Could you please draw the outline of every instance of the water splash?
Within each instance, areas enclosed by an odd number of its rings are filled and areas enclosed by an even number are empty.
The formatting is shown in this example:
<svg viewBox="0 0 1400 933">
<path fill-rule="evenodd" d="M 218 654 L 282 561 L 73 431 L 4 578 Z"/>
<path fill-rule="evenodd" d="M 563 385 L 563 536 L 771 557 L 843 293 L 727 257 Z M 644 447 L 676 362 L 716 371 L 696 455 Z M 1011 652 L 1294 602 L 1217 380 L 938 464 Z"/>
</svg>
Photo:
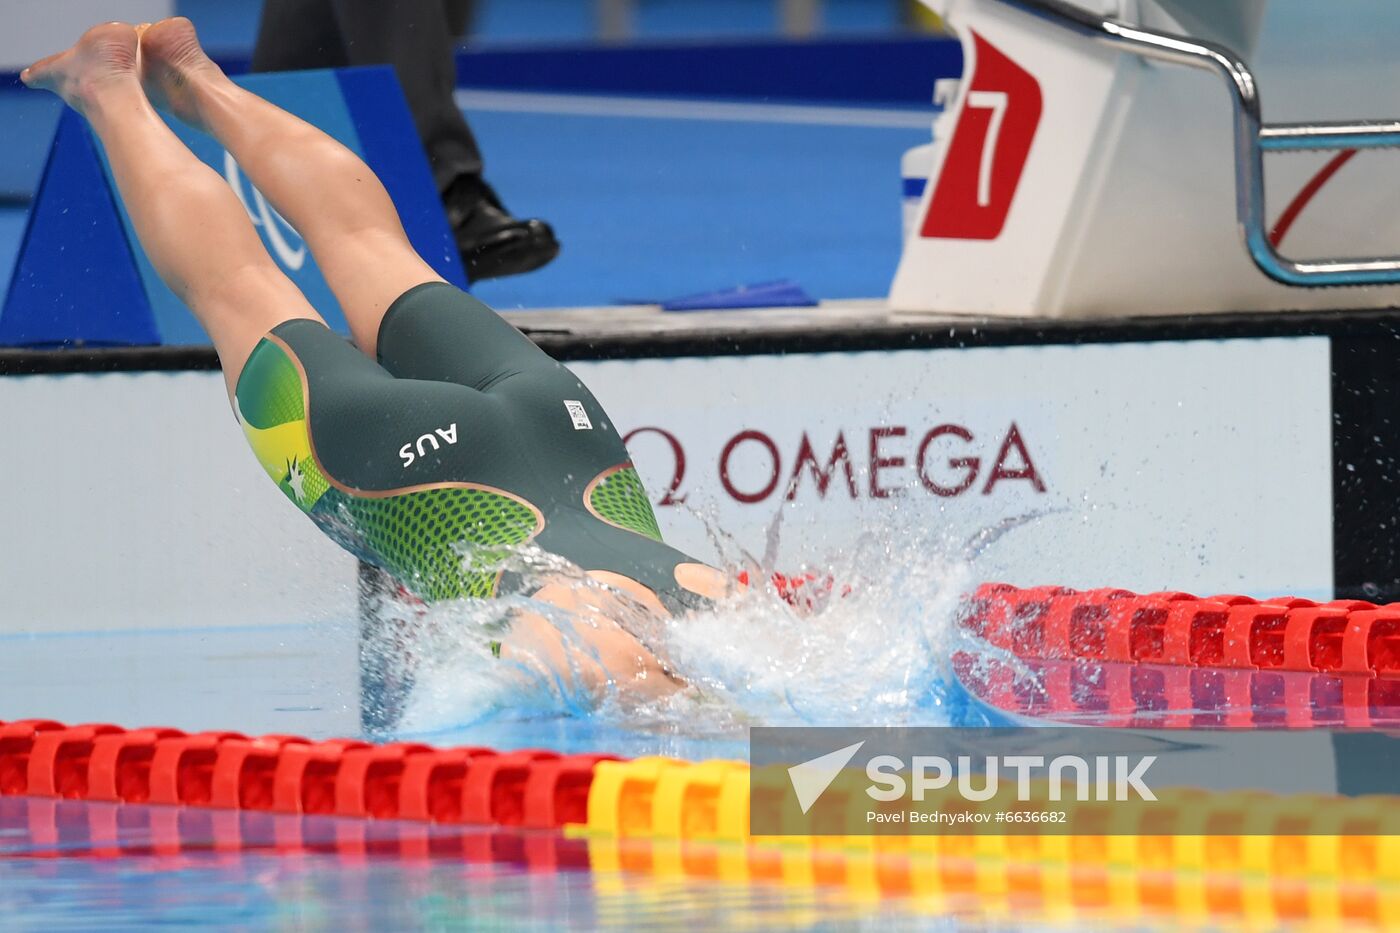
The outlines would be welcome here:
<svg viewBox="0 0 1400 933">
<path fill-rule="evenodd" d="M 611 683 L 600 693 L 583 689 L 577 670 L 558 671 L 532 657 L 496 658 L 489 645 L 504 632 L 513 613 L 524 608 L 541 615 L 581 657 L 595 657 L 581 638 L 587 618 L 518 597 L 462 601 L 398 612 L 392 625 L 382 627 L 378 662 L 392 678 L 411 682 L 395 731 L 420 734 L 459 730 L 490 720 L 587 716 L 636 731 L 710 737 L 736 736 L 749 725 L 944 725 L 977 722 L 950 668 L 955 650 L 988 657 L 999 654 L 957 626 L 959 600 L 976 585 L 975 560 L 1001 537 L 1042 516 L 1038 513 L 1005 520 L 963 541 L 928 532 L 912 535 L 881 528 L 809 569 L 836 582 L 827 592 L 809 585 L 799 607 L 787 603 L 769 581 L 782 520 L 781 512 L 770 527 L 762 559 L 747 553 L 712 521 L 706 525 L 731 577 L 745 570 L 756 584 L 747 589 L 737 586 L 715 606 L 675 619 L 658 619 L 638 605 L 620 615 L 618 623 L 656 654 L 687 686 L 659 700 L 640 702 Z M 511 555 L 500 568 L 529 580 L 563 577 L 584 594 L 586 608 L 618 595 L 561 558 L 528 546 Z"/>
</svg>

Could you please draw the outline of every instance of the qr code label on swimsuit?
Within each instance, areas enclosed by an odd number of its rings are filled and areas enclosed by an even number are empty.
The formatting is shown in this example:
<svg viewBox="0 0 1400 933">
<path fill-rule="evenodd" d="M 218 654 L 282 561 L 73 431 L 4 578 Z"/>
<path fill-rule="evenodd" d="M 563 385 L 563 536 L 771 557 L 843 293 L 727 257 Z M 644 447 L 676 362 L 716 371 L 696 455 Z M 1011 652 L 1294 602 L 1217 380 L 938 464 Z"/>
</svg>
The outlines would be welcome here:
<svg viewBox="0 0 1400 933">
<path fill-rule="evenodd" d="M 593 426 L 584 407 L 580 401 L 574 400 L 565 400 L 564 404 L 573 424 L 574 430 L 592 430 Z"/>
</svg>

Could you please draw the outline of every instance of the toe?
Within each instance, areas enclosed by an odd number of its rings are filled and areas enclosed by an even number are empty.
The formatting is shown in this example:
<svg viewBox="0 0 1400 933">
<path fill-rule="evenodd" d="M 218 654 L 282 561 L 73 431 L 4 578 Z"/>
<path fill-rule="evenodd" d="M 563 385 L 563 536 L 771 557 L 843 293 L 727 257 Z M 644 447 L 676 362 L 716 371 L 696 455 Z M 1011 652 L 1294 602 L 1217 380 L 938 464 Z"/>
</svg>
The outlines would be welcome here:
<svg viewBox="0 0 1400 933">
<path fill-rule="evenodd" d="M 45 57 L 35 62 L 21 72 L 21 80 L 27 87 L 38 88 L 46 87 L 47 80 L 50 76 L 51 66 L 67 52 L 59 52 Z"/>
</svg>

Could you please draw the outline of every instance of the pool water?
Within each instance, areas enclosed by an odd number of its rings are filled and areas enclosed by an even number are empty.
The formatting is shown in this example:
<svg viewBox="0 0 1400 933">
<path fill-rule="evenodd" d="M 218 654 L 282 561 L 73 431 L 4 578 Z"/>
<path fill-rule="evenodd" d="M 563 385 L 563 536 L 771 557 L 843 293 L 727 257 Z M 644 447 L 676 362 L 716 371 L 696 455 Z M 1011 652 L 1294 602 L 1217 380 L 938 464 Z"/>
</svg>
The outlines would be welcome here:
<svg viewBox="0 0 1400 933">
<path fill-rule="evenodd" d="M 801 613 L 766 588 L 755 587 L 663 630 L 638 634 L 697 689 L 674 702 L 636 709 L 570 695 L 555 679 L 524 680 L 484 648 L 480 627 L 498 625 L 503 600 L 408 610 L 418 629 L 394 627 L 427 660 L 417 665 L 393 726 L 362 729 L 362 698 L 374 696 L 383 671 L 363 663 L 361 639 L 374 646 L 375 615 L 305 624 L 10 635 L 0 638 L 0 709 L 9 720 L 31 717 L 186 729 L 416 740 L 437 745 L 668 756 L 688 760 L 747 759 L 747 726 L 756 724 L 989 725 L 1057 720 L 1087 725 L 1202 727 L 1278 724 L 1282 701 L 1308 695 L 1319 724 L 1354 724 L 1357 713 L 1324 678 L 1305 684 L 1274 673 L 1250 683 L 1227 683 L 1210 671 L 1116 670 L 1013 659 L 974 638 L 957 623 L 961 593 L 969 591 L 976 556 L 960 546 L 938 551 L 931 546 L 885 566 L 878 578 L 862 577 L 852 555 L 838 576 L 852 588 Z M 1043 922 L 1038 902 L 1021 909 L 1006 897 L 911 899 L 898 886 L 737 884 L 667 869 L 666 857 L 608 855 L 604 839 L 507 829 L 0 797 L 0 911 L 17 928 L 123 929 L 156 925 L 291 929 L 557 929 L 562 927 L 893 928 L 1029 926 Z M 1073 928 L 1133 926 L 1145 915 L 1128 911 L 1109 916 L 1090 903 L 1056 920 Z M 1366 713 L 1376 725 L 1400 722 L 1400 693 L 1378 691 Z M 1148 702 L 1153 677 L 1172 687 L 1173 707 Z M 1125 695 L 1138 712 L 1124 719 Z"/>
<path fill-rule="evenodd" d="M 732 884 L 590 870 L 587 842 L 543 833 L 251 813 L 236 813 L 0 797 L 0 907 L 7 929 L 39 930 L 180 928 L 305 930 L 536 929 L 928 929 L 985 929 L 992 926 L 973 900 L 950 912 L 944 903 L 938 912 L 907 898 L 855 899 L 835 888 Z"/>
<path fill-rule="evenodd" d="M 371 824 L 368 837 L 351 846 L 337 832 L 365 828 L 359 821 L 260 815 L 241 819 L 239 849 L 219 851 L 229 841 L 206 821 L 184 820 L 178 827 L 155 830 L 138 818 L 98 845 L 86 825 L 102 820 L 104 805 L 0 798 L 0 906 L 6 929 L 143 929 L 156 925 L 167 927 L 347 930 L 633 928 L 676 929 L 696 926 L 740 930 L 779 926 L 787 928 L 914 927 L 919 913 L 897 899 L 874 906 L 850 902 L 831 890 L 653 880 L 643 876 L 588 872 L 585 851 L 572 851 L 574 864 L 547 871 L 526 864 L 521 854 L 529 835 L 404 824 Z M 41 841 L 23 828 L 47 821 L 58 828 L 53 841 Z M 286 841 L 291 834 L 306 840 L 294 846 Z M 403 852 L 421 842 L 412 856 Z"/>
<path fill-rule="evenodd" d="M 1084 911 L 1055 919 L 1028 912 L 1006 917 L 1004 904 L 862 895 L 843 887 L 794 887 L 597 870 L 587 839 L 516 830 L 0 797 L 0 907 L 7 929 L 144 929 L 148 926 L 343 930 L 639 928 L 944 929 L 1133 927 L 1139 920 Z M 256 732 L 297 732 L 315 737 L 358 733 L 357 625 L 330 622 L 306 626 L 6 637 L 0 654 L 0 706 L 10 719 L 29 714 L 131 725 L 166 724 L 193 730 L 224 727 Z M 702 758 L 747 756 L 743 733 L 712 736 L 663 722 L 639 730 L 613 718 L 556 714 L 523 718 L 501 715 L 421 737 L 441 746 L 460 744 Z M 1079 710 L 1047 702 L 1045 690 L 1023 689 L 1019 708 L 996 695 L 1018 720 L 1039 716 L 1090 724 L 1110 721 L 1094 708 L 1095 673 L 1081 669 L 1071 677 L 1041 664 L 1035 683 L 1076 682 Z M 943 723 L 998 721 L 992 708 L 963 691 L 943 689 L 938 715 Z M 1185 711 L 1180 721 L 1148 714 L 1138 725 L 1224 725 L 1230 716 L 1269 715 L 1265 696 L 1257 710 L 1223 707 Z M 997 664 L 976 666 L 961 652 L 960 670 L 976 691 L 997 679 Z M 1372 714 L 1400 722 L 1400 704 L 1382 696 Z"/>
</svg>

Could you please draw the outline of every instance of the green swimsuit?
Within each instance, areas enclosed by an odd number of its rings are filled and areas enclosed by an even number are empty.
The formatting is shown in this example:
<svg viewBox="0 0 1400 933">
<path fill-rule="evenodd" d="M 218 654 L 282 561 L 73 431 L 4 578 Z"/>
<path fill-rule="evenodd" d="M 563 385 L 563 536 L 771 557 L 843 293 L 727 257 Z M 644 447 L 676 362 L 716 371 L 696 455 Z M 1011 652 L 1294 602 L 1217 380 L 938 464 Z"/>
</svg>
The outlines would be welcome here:
<svg viewBox="0 0 1400 933">
<path fill-rule="evenodd" d="M 510 550 L 529 541 L 586 569 L 618 572 L 653 589 L 673 612 L 693 604 L 694 597 L 675 582 L 675 566 L 693 559 L 664 544 L 645 491 L 614 425 L 584 384 L 486 306 L 450 284 L 428 283 L 409 290 L 392 305 L 381 323 L 376 364 L 319 322 L 292 319 L 277 326 L 256 347 L 240 377 L 235 395 L 238 418 L 258 459 L 283 492 L 331 538 L 361 559 L 381 567 L 424 600 L 491 596 L 521 585 L 495 568 Z"/>
</svg>

